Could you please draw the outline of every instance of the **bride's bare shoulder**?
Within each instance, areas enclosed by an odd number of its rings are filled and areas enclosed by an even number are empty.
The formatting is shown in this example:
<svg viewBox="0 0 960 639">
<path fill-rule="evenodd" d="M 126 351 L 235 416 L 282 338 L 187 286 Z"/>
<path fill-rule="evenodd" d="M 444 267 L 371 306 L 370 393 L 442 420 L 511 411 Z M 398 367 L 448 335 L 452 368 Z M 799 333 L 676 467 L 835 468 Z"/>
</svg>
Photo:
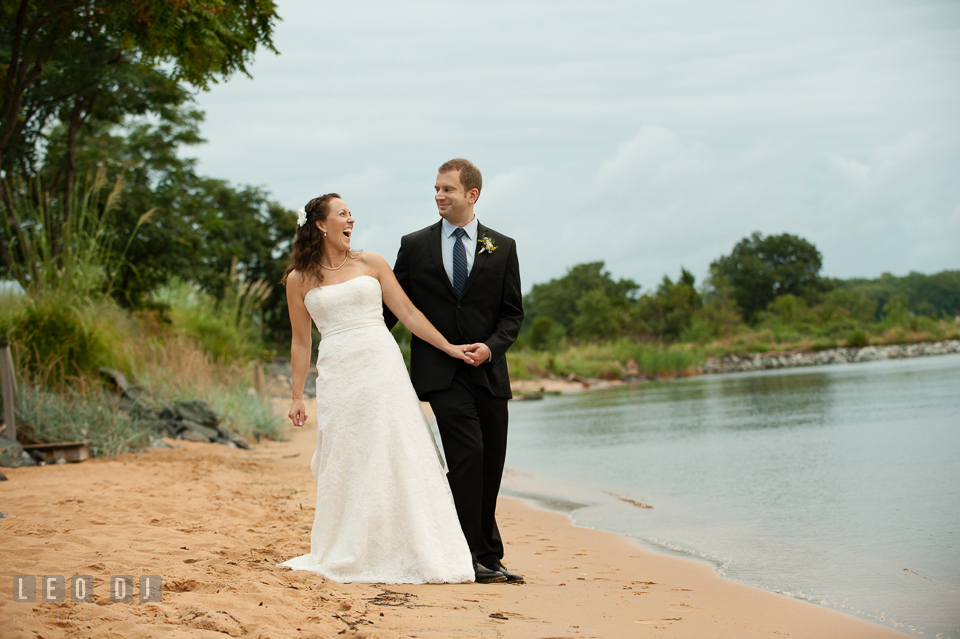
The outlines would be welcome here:
<svg viewBox="0 0 960 639">
<path fill-rule="evenodd" d="M 288 291 L 299 291 L 301 299 L 306 294 L 313 285 L 314 277 L 297 270 L 292 270 L 287 276 L 285 282 Z"/>
<path fill-rule="evenodd" d="M 289 272 L 286 276 L 285 281 L 288 287 L 292 286 L 297 287 L 304 285 L 304 278 L 302 273 L 295 269 Z"/>
<path fill-rule="evenodd" d="M 363 252 L 357 254 L 357 259 L 361 261 L 361 263 L 374 267 L 379 267 L 386 263 L 385 259 L 379 254 L 371 252 Z"/>
</svg>

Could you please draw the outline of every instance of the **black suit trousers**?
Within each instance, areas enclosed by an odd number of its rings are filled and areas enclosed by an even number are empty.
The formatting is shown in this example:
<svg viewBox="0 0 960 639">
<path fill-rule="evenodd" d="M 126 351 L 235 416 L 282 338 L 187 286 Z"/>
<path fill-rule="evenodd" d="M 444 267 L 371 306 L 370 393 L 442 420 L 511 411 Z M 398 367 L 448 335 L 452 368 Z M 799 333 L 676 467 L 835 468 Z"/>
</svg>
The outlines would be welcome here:
<svg viewBox="0 0 960 639">
<path fill-rule="evenodd" d="M 505 460 L 508 417 L 507 399 L 495 396 L 485 387 L 471 381 L 467 364 L 461 362 L 450 386 L 443 390 L 430 392 L 427 398 L 436 417 L 448 468 L 448 478 L 463 532 L 473 555 L 480 563 L 489 566 L 493 559 L 503 559 L 504 550 L 495 517 L 496 505 Z"/>
</svg>

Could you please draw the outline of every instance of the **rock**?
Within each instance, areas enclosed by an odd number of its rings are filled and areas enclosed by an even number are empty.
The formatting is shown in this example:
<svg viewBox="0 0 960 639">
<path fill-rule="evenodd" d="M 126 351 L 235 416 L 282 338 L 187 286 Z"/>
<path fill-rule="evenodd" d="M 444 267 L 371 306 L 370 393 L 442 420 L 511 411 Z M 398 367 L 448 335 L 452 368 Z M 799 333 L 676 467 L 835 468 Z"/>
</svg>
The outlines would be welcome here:
<svg viewBox="0 0 960 639">
<path fill-rule="evenodd" d="M 123 374 L 117 370 L 104 367 L 102 367 L 98 370 L 107 381 L 112 382 L 113 386 L 123 395 L 130 386 L 130 384 Z"/>
<path fill-rule="evenodd" d="M 142 390 L 128 381 L 122 373 L 116 370 L 105 367 L 101 367 L 99 371 L 103 377 L 110 381 L 115 388 L 119 391 L 121 395 L 132 401 L 136 401 L 143 395 Z"/>
<path fill-rule="evenodd" d="M 227 442 L 233 445 L 233 447 L 245 449 L 250 449 L 250 445 L 240 435 L 220 426 L 216 429 L 219 433 L 219 437 L 216 441 Z"/>
<path fill-rule="evenodd" d="M 203 440 L 195 439 L 189 439 L 189 441 L 216 441 L 220 434 L 216 428 L 211 428 L 189 420 L 184 420 L 180 422 L 180 431 L 179 435 L 183 438 L 188 439 L 185 434 L 189 432 L 194 433 L 204 438 Z"/>
<path fill-rule="evenodd" d="M 157 417 L 157 412 L 151 408 L 141 400 L 133 400 L 125 396 L 121 396 L 119 404 L 119 408 L 135 419 L 143 420 L 154 419 Z"/>
<path fill-rule="evenodd" d="M 172 449 L 178 448 L 180 447 L 170 445 L 165 441 L 161 438 L 156 438 L 151 441 L 151 448 Z"/>
<path fill-rule="evenodd" d="M 179 435 L 178 435 L 177 439 L 189 441 L 200 442 L 208 443 L 211 440 L 200 433 L 190 430 L 185 430 Z"/>
<path fill-rule="evenodd" d="M 182 420 L 195 422 L 202 425 L 213 428 L 219 424 L 220 418 L 210 405 L 201 400 L 191 400 L 193 401 L 180 402 L 175 405 L 175 411 Z"/>
<path fill-rule="evenodd" d="M 835 348 L 809 353 L 775 353 L 745 356 L 730 355 L 719 358 L 711 358 L 704 363 L 701 369 L 703 373 L 712 374 L 834 364 L 925 356 L 960 352 L 960 340 L 950 340 L 942 342 L 883 346 L 867 346 L 859 348 Z"/>
<path fill-rule="evenodd" d="M 26 466 L 34 466 L 38 464 L 29 454 L 25 452 L 19 442 L 0 435 L 0 466 L 12 468 Z"/>
<path fill-rule="evenodd" d="M 138 420 L 138 423 L 144 426 L 154 433 L 161 436 L 174 437 L 182 430 L 181 422 L 170 419 L 163 419 L 150 418 Z"/>
<path fill-rule="evenodd" d="M 7 478 L 1 471 L 0 473 L 0 481 L 6 481 L 7 479 Z M 2 513 L 0 513 L 0 516 L 2 516 Z"/>
</svg>

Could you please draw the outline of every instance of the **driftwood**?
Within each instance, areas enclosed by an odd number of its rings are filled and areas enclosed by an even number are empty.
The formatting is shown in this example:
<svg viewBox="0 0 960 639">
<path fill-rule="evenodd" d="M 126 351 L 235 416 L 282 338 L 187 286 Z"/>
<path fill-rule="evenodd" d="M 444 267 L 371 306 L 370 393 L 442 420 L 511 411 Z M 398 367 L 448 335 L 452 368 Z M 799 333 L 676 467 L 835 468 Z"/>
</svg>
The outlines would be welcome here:
<svg viewBox="0 0 960 639">
<path fill-rule="evenodd" d="M 0 385 L 2 385 L 2 394 L 4 409 L 5 436 L 12 440 L 16 441 L 16 402 L 17 390 L 13 364 L 9 342 L 6 337 L 0 337 Z"/>
<path fill-rule="evenodd" d="M 42 454 L 44 457 L 43 461 L 58 460 L 62 459 L 67 462 L 81 462 L 89 458 L 89 441 L 49 443 L 45 444 L 23 445 L 22 447 L 26 452 L 36 451 Z"/>
</svg>

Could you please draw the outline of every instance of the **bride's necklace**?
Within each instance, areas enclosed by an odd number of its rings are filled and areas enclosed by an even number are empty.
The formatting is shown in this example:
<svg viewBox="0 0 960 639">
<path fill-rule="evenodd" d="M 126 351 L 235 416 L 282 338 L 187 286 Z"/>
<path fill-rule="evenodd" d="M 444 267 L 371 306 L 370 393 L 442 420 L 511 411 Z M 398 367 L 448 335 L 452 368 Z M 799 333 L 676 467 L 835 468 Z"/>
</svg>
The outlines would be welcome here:
<svg viewBox="0 0 960 639">
<path fill-rule="evenodd" d="M 337 270 L 343 266 L 347 258 L 348 251 L 340 265 L 336 267 L 329 267 L 323 264 L 322 259 L 321 262 L 321 267 L 330 270 Z"/>
</svg>

